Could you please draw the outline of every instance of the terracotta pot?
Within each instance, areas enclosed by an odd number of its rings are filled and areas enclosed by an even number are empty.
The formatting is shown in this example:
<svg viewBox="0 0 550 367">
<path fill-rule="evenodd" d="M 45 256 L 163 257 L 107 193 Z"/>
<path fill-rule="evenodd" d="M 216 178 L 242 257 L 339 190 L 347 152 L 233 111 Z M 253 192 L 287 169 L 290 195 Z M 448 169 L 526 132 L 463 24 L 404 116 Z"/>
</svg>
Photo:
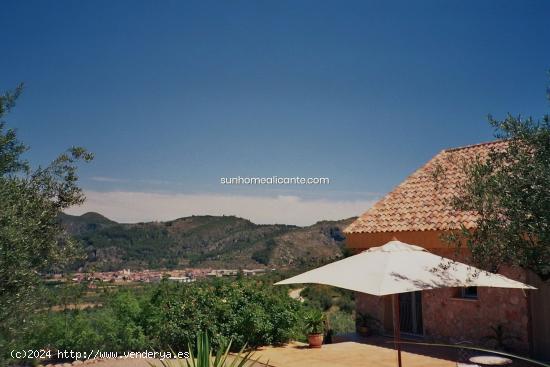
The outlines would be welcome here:
<svg viewBox="0 0 550 367">
<path fill-rule="evenodd" d="M 311 348 L 321 348 L 321 347 L 323 343 L 323 338 L 324 338 L 323 334 L 308 334 L 308 340 L 310 349 Z"/>
<path fill-rule="evenodd" d="M 357 329 L 358 333 L 363 336 L 368 336 L 369 334 L 369 328 L 366 326 L 358 326 Z"/>
</svg>

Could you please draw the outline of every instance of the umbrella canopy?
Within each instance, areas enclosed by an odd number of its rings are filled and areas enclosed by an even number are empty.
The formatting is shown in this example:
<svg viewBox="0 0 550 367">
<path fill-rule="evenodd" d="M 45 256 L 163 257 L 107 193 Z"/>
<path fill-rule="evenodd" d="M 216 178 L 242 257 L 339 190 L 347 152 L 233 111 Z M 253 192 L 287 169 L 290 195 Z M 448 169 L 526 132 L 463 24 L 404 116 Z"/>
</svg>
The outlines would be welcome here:
<svg viewBox="0 0 550 367">
<path fill-rule="evenodd" d="M 450 287 L 491 287 L 529 289 L 536 289 L 526 284 L 458 262 L 433 254 L 421 247 L 407 244 L 394 240 L 382 246 L 371 248 L 361 253 L 276 283 L 277 285 L 303 283 L 312 283 L 329 285 L 378 296 L 393 295 L 393 313 L 394 335 L 398 358 L 398 366 L 402 367 L 401 350 L 399 339 L 400 334 L 399 293 Z"/>
<path fill-rule="evenodd" d="M 492 287 L 534 289 L 533 287 L 497 274 L 487 272 L 474 267 L 433 254 L 421 247 L 394 240 L 382 246 L 371 248 L 361 253 L 312 270 L 279 282 L 275 284 L 313 283 L 329 285 L 378 296 L 439 288 L 456 287 Z"/>
</svg>

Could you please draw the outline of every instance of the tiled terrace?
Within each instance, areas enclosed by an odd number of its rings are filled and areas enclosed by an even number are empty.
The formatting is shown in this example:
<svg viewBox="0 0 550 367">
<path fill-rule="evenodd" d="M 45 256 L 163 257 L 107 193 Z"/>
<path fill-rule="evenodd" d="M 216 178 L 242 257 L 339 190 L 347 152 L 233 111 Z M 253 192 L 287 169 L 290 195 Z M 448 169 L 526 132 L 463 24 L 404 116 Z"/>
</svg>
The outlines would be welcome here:
<svg viewBox="0 0 550 367">
<path fill-rule="evenodd" d="M 382 345 L 365 344 L 353 341 L 346 341 L 325 345 L 319 349 L 309 349 L 306 344 L 295 342 L 279 347 L 262 347 L 255 352 L 254 359 L 259 358 L 258 362 L 253 367 L 267 366 L 274 367 L 352 367 L 370 366 L 375 367 L 395 367 L 397 363 L 397 355 L 391 343 L 385 343 L 391 340 L 386 338 L 375 339 Z M 436 357 L 408 352 L 402 352 L 403 366 L 408 367 L 456 367 L 456 362 Z M 95 361 L 91 360 L 83 364 L 91 363 L 96 367 L 146 367 L 151 365 L 162 366 L 160 361 L 151 359 L 116 359 L 112 360 Z M 69 367 L 71 364 L 60 364 L 55 367 Z M 185 361 L 181 361 L 181 366 L 185 365 Z"/>
<path fill-rule="evenodd" d="M 379 367 L 397 367 L 397 353 L 394 347 L 393 339 L 388 337 L 362 337 L 353 333 L 341 336 L 336 336 L 333 344 L 323 345 L 322 349 L 310 349 L 304 344 L 295 342 L 281 347 L 267 347 L 261 348 L 256 352 L 256 357 L 260 357 L 260 362 L 266 363 L 272 367 L 307 367 L 311 366 L 326 367 L 330 366 L 337 367 L 360 367 L 364 366 Z M 459 359 L 465 362 L 469 357 L 477 355 L 488 355 L 484 352 L 470 351 L 444 347 L 408 344 L 402 344 L 402 361 L 404 367 L 456 367 Z M 535 367 L 535 365 L 527 362 L 514 359 L 510 367 Z"/>
<path fill-rule="evenodd" d="M 282 346 L 276 347 L 272 346 L 259 348 L 255 353 L 254 359 L 259 358 L 259 363 L 254 364 L 254 367 L 260 367 L 264 366 L 275 367 L 359 367 L 367 366 L 372 367 L 397 367 L 397 355 L 391 338 L 383 337 L 370 337 L 366 338 L 358 337 L 355 333 L 343 336 L 336 337 L 333 344 L 324 345 L 319 349 L 310 349 L 306 344 L 295 342 Z M 450 348 L 403 344 L 402 361 L 404 367 L 456 367 L 460 352 L 456 349 Z M 146 367 L 151 365 L 162 366 L 159 360 L 129 359 L 114 359 L 116 360 L 87 361 L 83 364 L 93 364 L 98 367 Z M 521 361 L 514 360 L 510 367 L 534 367 L 535 365 Z M 180 366 L 185 366 L 185 361 L 179 360 Z M 70 363 L 56 366 L 70 367 Z M 485 354 L 473 352 L 472 355 Z"/>
<path fill-rule="evenodd" d="M 262 348 L 257 352 L 256 357 L 260 357 L 260 362 L 268 363 L 269 366 L 278 367 L 307 367 L 311 366 L 322 367 L 358 367 L 365 366 L 388 367 L 395 367 L 397 364 L 397 353 L 391 348 L 355 342 L 343 342 L 339 343 L 324 345 L 321 349 L 310 349 L 304 344 L 298 343 L 294 343 L 281 347 L 268 347 Z M 402 355 L 403 366 L 410 367 L 456 367 L 456 362 L 452 361 L 409 352 L 403 352 Z"/>
</svg>

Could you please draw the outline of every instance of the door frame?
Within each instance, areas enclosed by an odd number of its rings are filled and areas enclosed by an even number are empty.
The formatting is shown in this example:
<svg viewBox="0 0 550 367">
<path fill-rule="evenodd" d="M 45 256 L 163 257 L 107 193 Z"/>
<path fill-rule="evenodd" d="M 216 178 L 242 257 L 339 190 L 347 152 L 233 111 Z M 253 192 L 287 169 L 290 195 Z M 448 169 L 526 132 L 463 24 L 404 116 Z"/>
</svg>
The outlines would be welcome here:
<svg viewBox="0 0 550 367">
<path fill-rule="evenodd" d="M 417 292 L 408 292 L 411 293 L 411 317 L 413 325 L 413 329 L 418 329 L 418 323 L 420 323 L 422 327 L 420 328 L 419 333 L 413 333 L 409 332 L 401 331 L 401 335 L 417 337 L 421 337 L 424 336 L 423 311 L 422 303 L 423 303 L 422 291 L 415 291 Z M 391 295 L 389 296 L 384 296 L 384 300 L 383 304 L 384 310 L 384 318 L 383 323 L 384 333 L 387 335 L 393 335 L 393 324 L 392 301 Z M 415 295 L 418 292 L 419 296 L 417 300 Z M 401 315 L 401 320 L 403 320 L 403 315 Z M 420 310 L 417 310 L 419 306 Z M 400 301 L 401 303 L 401 296 Z"/>
</svg>

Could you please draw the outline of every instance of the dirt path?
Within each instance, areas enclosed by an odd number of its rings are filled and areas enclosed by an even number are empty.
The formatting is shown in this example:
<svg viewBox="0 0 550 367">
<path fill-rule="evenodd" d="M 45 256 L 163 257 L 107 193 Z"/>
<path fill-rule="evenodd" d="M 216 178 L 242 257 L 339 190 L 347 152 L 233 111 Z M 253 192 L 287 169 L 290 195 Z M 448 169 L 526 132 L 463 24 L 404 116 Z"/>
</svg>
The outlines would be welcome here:
<svg viewBox="0 0 550 367">
<path fill-rule="evenodd" d="M 300 296 L 301 291 L 305 288 L 299 288 L 297 289 L 291 289 L 289 292 L 289 296 L 294 299 L 301 301 L 299 302 L 304 302 L 304 298 Z"/>
</svg>

